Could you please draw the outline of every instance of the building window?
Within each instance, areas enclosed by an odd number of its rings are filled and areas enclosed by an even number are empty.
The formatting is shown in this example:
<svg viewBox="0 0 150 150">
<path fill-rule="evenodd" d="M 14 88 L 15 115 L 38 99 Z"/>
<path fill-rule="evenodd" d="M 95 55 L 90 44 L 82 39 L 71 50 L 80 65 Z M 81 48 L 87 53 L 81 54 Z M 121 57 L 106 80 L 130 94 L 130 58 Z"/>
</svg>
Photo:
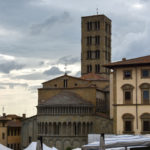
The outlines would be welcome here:
<svg viewBox="0 0 150 150">
<path fill-rule="evenodd" d="M 123 133 L 127 134 L 131 134 L 134 133 L 133 126 L 134 116 L 131 114 L 124 114 L 122 118 L 123 120 L 123 129 L 124 129 Z"/>
<path fill-rule="evenodd" d="M 99 45 L 100 43 L 100 36 L 95 36 L 95 45 Z"/>
<path fill-rule="evenodd" d="M 77 86 L 79 84 L 76 83 L 73 85 Z"/>
<path fill-rule="evenodd" d="M 95 23 L 94 21 L 95 29 L 95 30 L 99 30 L 100 28 L 100 21 L 96 21 Z"/>
<path fill-rule="evenodd" d="M 87 22 L 87 29 L 88 31 L 92 30 L 92 22 Z"/>
<path fill-rule="evenodd" d="M 123 92 L 123 96 L 124 102 L 122 103 L 127 104 L 132 104 L 133 102 L 132 98 L 133 100 L 132 92 L 133 94 L 133 89 L 134 87 L 133 86 L 129 84 L 126 84 L 122 86 Z"/>
<path fill-rule="evenodd" d="M 95 66 L 95 73 L 99 73 L 100 71 L 100 66 L 101 65 L 97 64 Z"/>
<path fill-rule="evenodd" d="M 100 52 L 101 51 L 97 50 L 95 52 L 95 58 L 98 59 L 100 58 Z"/>
<path fill-rule="evenodd" d="M 87 45 L 92 45 L 92 36 L 88 36 L 87 39 Z"/>
<path fill-rule="evenodd" d="M 2 133 L 2 138 L 4 141 L 5 137 L 5 133 Z"/>
<path fill-rule="evenodd" d="M 92 71 L 92 65 L 87 65 L 87 73 L 93 72 Z"/>
<path fill-rule="evenodd" d="M 145 113 L 141 115 L 142 131 L 142 133 L 150 133 L 150 114 L 149 113 Z"/>
<path fill-rule="evenodd" d="M 31 143 L 32 139 L 32 137 L 30 135 L 28 138 L 29 143 Z"/>
<path fill-rule="evenodd" d="M 144 83 L 140 85 L 141 91 L 142 103 L 145 104 L 150 104 L 150 84 L 146 83 Z"/>
<path fill-rule="evenodd" d="M 131 101 L 131 91 L 125 91 L 124 95 L 125 93 L 125 101 Z"/>
<path fill-rule="evenodd" d="M 149 78 L 150 76 L 150 69 L 143 69 L 141 72 L 142 77 L 145 78 Z"/>
<path fill-rule="evenodd" d="M 108 46 L 110 49 L 111 45 L 111 40 L 112 39 L 108 38 Z"/>
<path fill-rule="evenodd" d="M 107 48 L 107 43 L 108 45 L 107 41 L 108 43 L 107 38 L 107 36 L 105 36 L 105 48 Z"/>
<path fill-rule="evenodd" d="M 127 132 L 131 132 L 132 130 L 132 121 L 126 121 L 124 122 L 125 124 L 125 131 Z"/>
<path fill-rule="evenodd" d="M 67 88 L 68 82 L 68 80 L 66 79 L 64 79 L 64 88 Z"/>
<path fill-rule="evenodd" d="M 57 87 L 57 84 L 54 84 L 54 87 Z"/>
<path fill-rule="evenodd" d="M 131 79 L 132 77 L 132 71 L 130 70 L 124 70 L 123 73 L 123 78 L 126 79 Z"/>
<path fill-rule="evenodd" d="M 88 50 L 90 51 L 87 51 L 87 59 L 91 59 L 92 57 L 92 51 Z"/>
</svg>

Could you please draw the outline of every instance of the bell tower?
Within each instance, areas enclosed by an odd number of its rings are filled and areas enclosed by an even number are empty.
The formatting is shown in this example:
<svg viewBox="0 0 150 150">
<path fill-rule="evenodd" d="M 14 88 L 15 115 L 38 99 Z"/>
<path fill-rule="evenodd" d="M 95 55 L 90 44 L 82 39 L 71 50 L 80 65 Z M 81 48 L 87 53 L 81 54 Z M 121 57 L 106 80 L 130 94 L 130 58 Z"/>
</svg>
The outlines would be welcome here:
<svg viewBox="0 0 150 150">
<path fill-rule="evenodd" d="M 108 69 L 103 67 L 103 65 L 108 63 L 111 62 L 111 20 L 107 17 L 104 15 L 96 15 L 92 16 L 88 16 L 82 17 L 81 26 L 82 31 L 81 36 L 81 75 L 86 75 L 84 74 L 92 73 L 99 74 L 103 76 L 109 75 L 109 71 Z"/>
</svg>

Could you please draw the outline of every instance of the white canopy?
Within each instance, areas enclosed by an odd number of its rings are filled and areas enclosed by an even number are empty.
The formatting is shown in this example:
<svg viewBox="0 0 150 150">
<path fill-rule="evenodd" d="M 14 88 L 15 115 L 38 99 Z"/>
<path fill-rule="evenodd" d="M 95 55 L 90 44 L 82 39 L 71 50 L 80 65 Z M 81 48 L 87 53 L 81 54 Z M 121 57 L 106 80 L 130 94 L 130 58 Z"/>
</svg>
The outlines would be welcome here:
<svg viewBox="0 0 150 150">
<path fill-rule="evenodd" d="M 1 144 L 0 145 L 0 150 L 13 150 Z"/>
<path fill-rule="evenodd" d="M 32 142 L 28 147 L 23 150 L 36 150 L 37 142 Z M 49 147 L 44 144 L 43 145 L 43 150 L 58 150 L 54 147 L 51 148 Z M 0 150 L 1 150 L 1 149 L 0 148 Z"/>
<path fill-rule="evenodd" d="M 123 150 L 123 147 L 139 146 L 150 146 L 150 136 L 148 135 L 113 135 L 112 137 L 112 134 L 109 138 L 109 136 L 106 136 L 105 141 L 105 147 L 109 150 L 113 149 L 111 148 L 116 148 L 114 149 L 118 148 L 119 150 Z M 86 150 L 87 150 L 92 147 L 92 148 L 96 148 L 96 149 L 98 148 L 100 143 L 98 142 L 100 141 L 97 141 L 93 142 L 83 146 L 83 149 Z"/>
</svg>

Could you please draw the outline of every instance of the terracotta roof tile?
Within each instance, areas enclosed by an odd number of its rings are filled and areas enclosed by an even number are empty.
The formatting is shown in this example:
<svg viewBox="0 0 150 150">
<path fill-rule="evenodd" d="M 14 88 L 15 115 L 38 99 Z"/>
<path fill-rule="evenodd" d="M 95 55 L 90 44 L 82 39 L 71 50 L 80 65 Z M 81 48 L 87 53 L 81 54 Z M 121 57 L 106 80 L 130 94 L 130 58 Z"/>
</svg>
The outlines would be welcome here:
<svg viewBox="0 0 150 150">
<path fill-rule="evenodd" d="M 82 77 L 80 78 L 87 80 L 108 80 L 108 79 L 101 76 L 97 74 L 91 73 L 87 73 L 89 74 L 82 75 Z"/>
<path fill-rule="evenodd" d="M 39 106 L 43 106 L 58 105 L 62 105 L 60 106 L 65 105 L 92 105 L 92 103 L 87 101 L 82 98 L 77 94 L 72 92 L 67 91 L 63 91 L 61 92 L 56 95 L 52 97 L 48 100 L 47 100 L 39 105 Z"/>
<path fill-rule="evenodd" d="M 7 126 L 10 127 L 21 127 L 21 123 L 22 122 L 18 121 L 10 120 L 12 121 L 8 121 Z"/>
<path fill-rule="evenodd" d="M 130 66 L 145 65 L 150 65 L 150 55 L 141 57 L 130 59 L 126 60 L 128 59 L 124 59 L 121 61 L 114 62 L 104 65 L 104 67 L 106 67 L 111 68 L 125 66 Z"/>
</svg>

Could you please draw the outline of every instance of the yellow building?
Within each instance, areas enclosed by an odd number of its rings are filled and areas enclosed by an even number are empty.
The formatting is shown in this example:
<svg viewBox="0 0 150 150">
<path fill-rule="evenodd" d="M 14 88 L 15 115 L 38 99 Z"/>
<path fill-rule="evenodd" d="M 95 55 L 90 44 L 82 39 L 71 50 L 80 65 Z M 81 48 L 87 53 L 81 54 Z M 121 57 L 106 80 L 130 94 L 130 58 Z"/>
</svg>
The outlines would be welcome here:
<svg viewBox="0 0 150 150">
<path fill-rule="evenodd" d="M 1 118 L 0 116 L 0 143 L 15 150 L 20 150 L 21 146 L 21 122 L 24 117 L 25 119 L 25 115 L 22 117 L 15 115 L 6 115 L 5 112 Z"/>
<path fill-rule="evenodd" d="M 119 134 L 145 134 L 150 133 L 150 56 L 144 56 L 146 57 L 142 57 L 131 59 L 126 60 L 125 58 L 120 61 L 111 63 L 104 66 L 107 67 L 113 70 L 113 72 L 111 75 L 111 79 L 110 83 L 111 83 L 110 91 L 111 111 L 111 116 L 114 120 L 114 133 Z"/>
</svg>

